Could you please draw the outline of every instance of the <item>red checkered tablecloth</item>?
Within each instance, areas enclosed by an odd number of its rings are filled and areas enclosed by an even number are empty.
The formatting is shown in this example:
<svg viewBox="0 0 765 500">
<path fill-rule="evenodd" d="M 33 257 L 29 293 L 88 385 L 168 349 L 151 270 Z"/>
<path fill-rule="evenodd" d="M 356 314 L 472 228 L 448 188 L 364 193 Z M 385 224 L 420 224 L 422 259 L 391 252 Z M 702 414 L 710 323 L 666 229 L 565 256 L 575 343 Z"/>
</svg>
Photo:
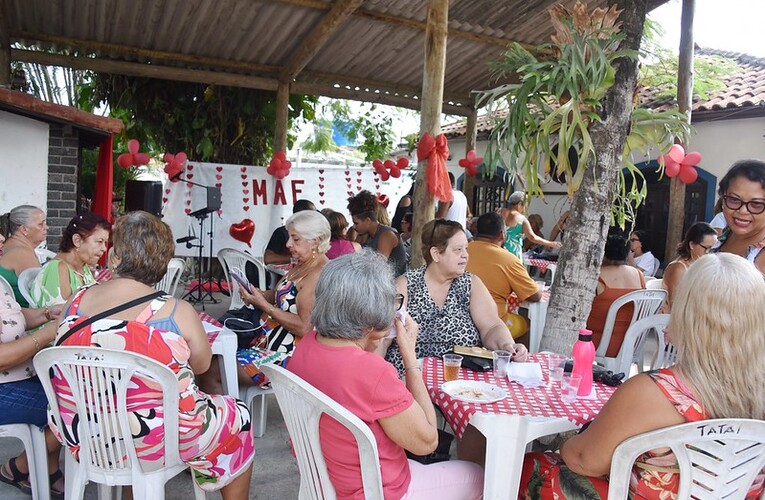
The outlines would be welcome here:
<svg viewBox="0 0 765 500">
<path fill-rule="evenodd" d="M 98 283 L 108 281 L 112 279 L 112 275 L 111 271 L 107 268 L 102 268 L 104 269 L 96 270 L 93 273 L 95 279 Z"/>
<path fill-rule="evenodd" d="M 533 266 L 539 269 L 542 273 L 546 272 L 548 268 L 552 265 L 557 266 L 557 262 L 552 261 L 544 259 L 526 258 L 524 262 Z"/>
<path fill-rule="evenodd" d="M 223 325 L 214 318 L 205 312 L 203 311 L 198 313 L 200 321 L 204 324 L 206 323 L 205 330 L 207 334 L 209 343 L 213 344 L 223 327 Z"/>
<path fill-rule="evenodd" d="M 425 358 L 423 364 L 423 377 L 431 399 L 442 411 L 446 420 L 457 436 L 461 438 L 472 415 L 477 412 L 544 417 L 564 417 L 578 425 L 582 425 L 595 417 L 616 389 L 599 383 L 595 383 L 596 393 L 595 399 L 580 399 L 573 403 L 565 403 L 561 401 L 559 383 L 552 387 L 525 388 L 515 383 L 511 383 L 506 379 L 498 380 L 492 372 L 475 372 L 461 368 L 460 379 L 481 381 L 497 385 L 508 391 L 508 397 L 498 402 L 487 404 L 473 404 L 454 399 L 439 389 L 443 381 L 443 362 L 438 358 Z M 543 354 L 531 354 L 530 361 L 541 363 L 545 379 L 547 381 L 547 356 Z"/>
<path fill-rule="evenodd" d="M 507 298 L 508 306 L 508 310 L 515 313 L 522 303 L 514 293 Z M 543 290 L 541 301 L 545 301 L 545 302 L 549 301 L 551 293 L 550 290 Z"/>
</svg>

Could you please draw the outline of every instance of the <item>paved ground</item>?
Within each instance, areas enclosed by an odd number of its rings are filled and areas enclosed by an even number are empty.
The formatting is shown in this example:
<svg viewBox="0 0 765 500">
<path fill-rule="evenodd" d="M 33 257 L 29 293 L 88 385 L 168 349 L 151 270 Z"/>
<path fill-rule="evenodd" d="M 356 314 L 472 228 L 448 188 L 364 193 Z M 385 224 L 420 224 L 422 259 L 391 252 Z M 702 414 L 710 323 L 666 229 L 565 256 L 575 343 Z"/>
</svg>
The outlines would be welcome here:
<svg viewBox="0 0 765 500">
<path fill-rule="evenodd" d="M 297 466 L 287 446 L 288 434 L 283 422 L 275 397 L 271 396 L 267 398 L 269 403 L 267 427 L 265 435 L 255 440 L 256 454 L 254 464 L 254 469 L 249 498 L 263 500 L 290 500 L 298 497 L 299 477 Z M 166 498 L 170 500 L 191 499 L 193 496 L 190 475 L 182 473 L 168 483 L 166 489 Z M 0 463 L 4 463 L 11 457 L 15 456 L 22 451 L 21 441 L 4 437 L 0 442 Z M 4 483 L 0 483 L 0 500 L 24 500 L 31 497 Z M 205 304 L 205 310 L 214 317 L 219 317 L 228 307 L 228 297 L 215 295 L 223 300 L 218 304 Z M 90 500 L 97 499 L 97 488 L 92 484 L 87 487 L 85 499 Z M 218 493 L 206 495 L 208 499 L 221 498 Z"/>
</svg>

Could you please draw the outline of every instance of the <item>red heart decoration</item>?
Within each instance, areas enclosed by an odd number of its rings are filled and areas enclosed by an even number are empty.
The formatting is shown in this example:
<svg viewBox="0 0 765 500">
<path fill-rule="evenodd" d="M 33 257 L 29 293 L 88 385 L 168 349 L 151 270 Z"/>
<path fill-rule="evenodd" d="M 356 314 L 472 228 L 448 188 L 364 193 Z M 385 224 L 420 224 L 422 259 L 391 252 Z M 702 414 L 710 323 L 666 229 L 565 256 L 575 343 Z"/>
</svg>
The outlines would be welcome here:
<svg viewBox="0 0 765 500">
<path fill-rule="evenodd" d="M 192 188 L 193 186 L 194 185 L 190 183 L 186 183 L 186 185 L 188 188 Z"/>
<path fill-rule="evenodd" d="M 216 174 L 215 176 L 217 180 L 221 180 L 222 179 L 222 175 L 220 174 Z"/>
<path fill-rule="evenodd" d="M 250 192 L 249 189 L 244 189 L 243 192 L 243 194 L 247 195 Z"/>
<path fill-rule="evenodd" d="M 377 201 L 382 205 L 387 208 L 389 204 L 390 200 L 388 196 L 385 194 L 377 194 Z"/>
<path fill-rule="evenodd" d="M 187 208 L 184 210 L 187 215 L 190 214 L 191 210 L 190 208 Z"/>
<path fill-rule="evenodd" d="M 168 202 L 168 198 L 164 197 L 162 199 L 163 203 L 167 203 Z"/>
<path fill-rule="evenodd" d="M 248 197 L 244 197 L 246 198 L 243 198 L 243 202 L 246 203 L 248 203 L 250 199 Z"/>
<path fill-rule="evenodd" d="M 242 186 L 244 187 L 248 186 L 249 183 L 245 181 L 246 182 L 242 182 Z"/>
<path fill-rule="evenodd" d="M 241 222 L 230 224 L 229 233 L 234 239 L 247 244 L 250 248 L 252 243 L 250 243 L 255 231 L 255 223 L 251 219 L 245 218 Z"/>
<path fill-rule="evenodd" d="M 217 166 L 216 169 L 216 171 L 221 172 L 223 169 L 223 167 L 221 166 Z"/>
<path fill-rule="evenodd" d="M 193 178 L 193 174 L 192 173 L 188 173 L 187 176 L 188 179 L 192 179 Z"/>
<path fill-rule="evenodd" d="M 220 183 L 216 183 L 215 186 L 215 187 L 219 188 L 222 187 L 222 184 Z"/>
<path fill-rule="evenodd" d="M 190 200 L 186 200 L 186 202 L 185 202 L 187 206 L 191 204 L 191 200 L 189 199 Z"/>
<path fill-rule="evenodd" d="M 349 190 L 352 186 L 352 185 L 351 183 L 347 183 L 346 185 Z"/>
<path fill-rule="evenodd" d="M 319 192 L 320 197 L 324 198 L 322 197 L 324 197 L 324 192 L 322 191 Z"/>
<path fill-rule="evenodd" d="M 320 176 L 319 179 L 320 182 L 323 182 L 324 181 L 324 177 L 322 176 Z"/>
<path fill-rule="evenodd" d="M 187 168 L 189 171 L 193 170 L 193 165 L 191 164 L 187 164 Z M 187 156 L 184 154 L 186 153 L 180 153 L 177 155 L 183 155 L 183 157 Z"/>
<path fill-rule="evenodd" d="M 247 179 L 247 175 L 246 174 L 242 174 L 241 177 L 243 180 Z"/>
<path fill-rule="evenodd" d="M 249 208 L 249 206 L 244 206 L 243 209 L 245 211 L 249 211 L 250 206 Z"/>
<path fill-rule="evenodd" d="M 240 167 L 240 171 L 243 173 L 246 172 L 246 167 L 242 166 L 244 167 Z"/>
<path fill-rule="evenodd" d="M 353 191 L 347 191 L 347 195 L 350 197 L 352 197 L 354 195 Z"/>
<path fill-rule="evenodd" d="M 170 194 L 171 192 L 171 190 L 169 189 L 165 189 L 165 194 Z"/>
<path fill-rule="evenodd" d="M 360 177 L 358 180 L 357 178 L 357 183 L 360 184 L 362 183 L 362 179 Z"/>
<path fill-rule="evenodd" d="M 325 170 L 326 169 L 320 169 L 317 171 L 321 174 L 323 174 Z"/>
<path fill-rule="evenodd" d="M 362 175 L 362 171 L 358 170 L 360 171 L 357 171 L 357 176 L 361 177 Z"/>
</svg>

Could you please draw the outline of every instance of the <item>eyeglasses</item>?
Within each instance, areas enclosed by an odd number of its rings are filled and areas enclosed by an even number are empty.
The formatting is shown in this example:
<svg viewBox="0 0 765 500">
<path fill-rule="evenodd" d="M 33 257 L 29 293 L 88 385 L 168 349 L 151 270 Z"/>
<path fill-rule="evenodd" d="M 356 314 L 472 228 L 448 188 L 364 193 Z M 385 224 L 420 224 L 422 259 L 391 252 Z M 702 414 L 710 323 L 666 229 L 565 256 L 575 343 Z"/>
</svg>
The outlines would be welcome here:
<svg viewBox="0 0 765 500">
<path fill-rule="evenodd" d="M 731 210 L 739 210 L 742 206 L 746 206 L 748 212 L 754 215 L 761 214 L 765 209 L 765 201 L 751 201 L 745 202 L 736 196 L 726 195 L 722 196 L 725 207 Z"/>
<path fill-rule="evenodd" d="M 404 299 L 405 299 L 404 295 L 399 293 L 400 294 L 396 294 L 395 299 L 395 303 L 394 301 L 396 311 L 398 311 L 402 309 L 404 303 Z"/>
<path fill-rule="evenodd" d="M 706 246 L 700 243 L 697 243 L 697 245 L 705 250 L 705 253 L 709 253 L 711 249 L 711 246 Z"/>
</svg>

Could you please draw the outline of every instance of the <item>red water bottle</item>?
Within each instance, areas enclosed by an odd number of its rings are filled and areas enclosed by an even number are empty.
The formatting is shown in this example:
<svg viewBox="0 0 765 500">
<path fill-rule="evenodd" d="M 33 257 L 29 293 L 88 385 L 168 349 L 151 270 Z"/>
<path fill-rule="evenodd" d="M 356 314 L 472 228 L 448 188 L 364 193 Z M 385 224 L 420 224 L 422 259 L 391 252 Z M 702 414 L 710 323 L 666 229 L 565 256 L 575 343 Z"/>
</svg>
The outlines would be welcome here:
<svg viewBox="0 0 765 500">
<path fill-rule="evenodd" d="M 596 350 L 592 341 L 592 331 L 585 329 L 580 329 L 578 341 L 574 345 L 572 353 L 573 363 L 572 373 L 581 375 L 581 382 L 577 394 L 579 396 L 589 396 L 592 390 L 593 376 L 593 363 L 595 358 Z"/>
</svg>

